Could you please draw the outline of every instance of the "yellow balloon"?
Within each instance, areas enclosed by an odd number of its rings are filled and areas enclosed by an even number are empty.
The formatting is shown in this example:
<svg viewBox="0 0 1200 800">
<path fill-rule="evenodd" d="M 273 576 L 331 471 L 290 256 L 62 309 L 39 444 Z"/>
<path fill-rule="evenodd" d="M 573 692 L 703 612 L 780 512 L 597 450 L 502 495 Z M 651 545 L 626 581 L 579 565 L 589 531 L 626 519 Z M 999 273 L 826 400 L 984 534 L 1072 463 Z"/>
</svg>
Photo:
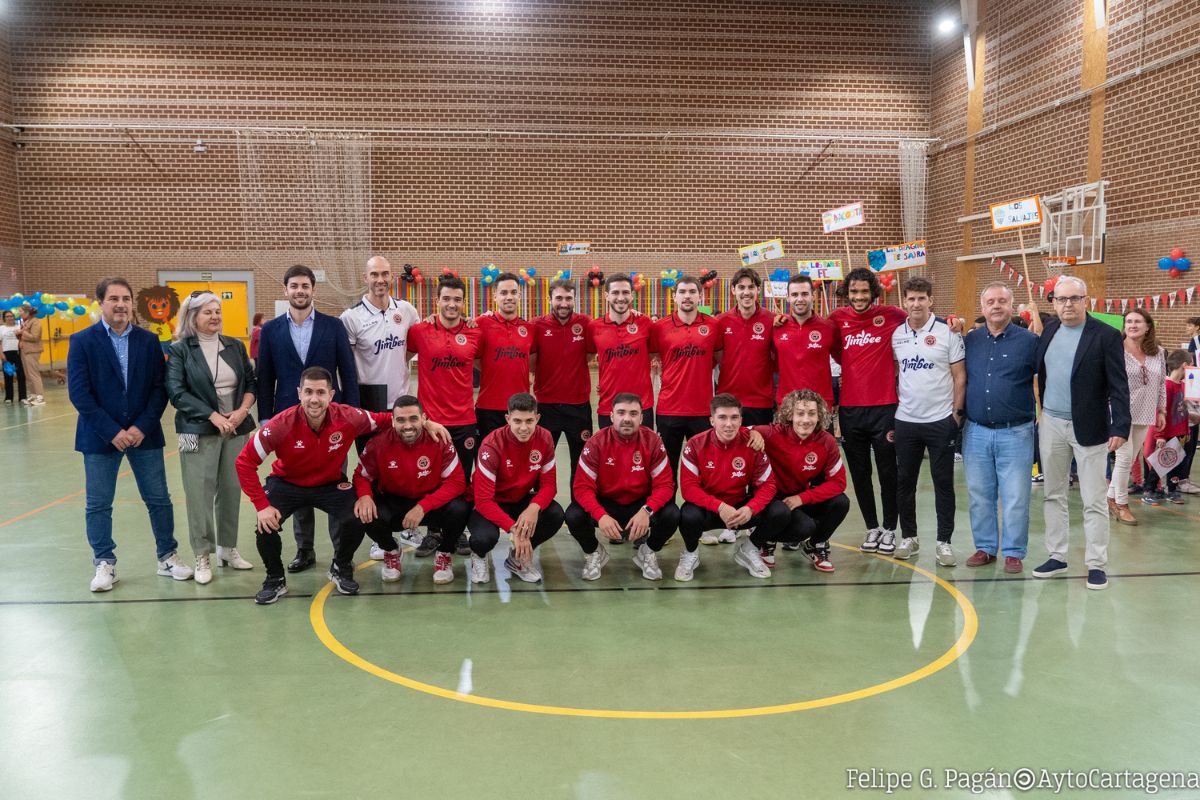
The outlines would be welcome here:
<svg viewBox="0 0 1200 800">
<path fill-rule="evenodd" d="M 56 302 L 56 297 L 52 294 L 43 293 L 42 298 L 42 302 L 46 304 Z"/>
</svg>

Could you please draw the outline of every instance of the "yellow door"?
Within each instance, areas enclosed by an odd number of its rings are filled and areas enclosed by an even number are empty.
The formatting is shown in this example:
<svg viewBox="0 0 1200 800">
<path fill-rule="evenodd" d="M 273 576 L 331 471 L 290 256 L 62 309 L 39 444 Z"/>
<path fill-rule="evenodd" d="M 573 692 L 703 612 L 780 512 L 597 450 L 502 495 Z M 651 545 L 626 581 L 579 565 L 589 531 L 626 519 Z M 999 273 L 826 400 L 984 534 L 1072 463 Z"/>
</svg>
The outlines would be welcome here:
<svg viewBox="0 0 1200 800">
<path fill-rule="evenodd" d="M 167 285 L 175 289 L 181 300 L 188 297 L 193 291 L 204 290 L 211 291 L 222 300 L 222 328 L 225 335 L 241 339 L 249 347 L 249 310 L 247 284 L 243 282 L 231 281 L 168 281 Z"/>
</svg>

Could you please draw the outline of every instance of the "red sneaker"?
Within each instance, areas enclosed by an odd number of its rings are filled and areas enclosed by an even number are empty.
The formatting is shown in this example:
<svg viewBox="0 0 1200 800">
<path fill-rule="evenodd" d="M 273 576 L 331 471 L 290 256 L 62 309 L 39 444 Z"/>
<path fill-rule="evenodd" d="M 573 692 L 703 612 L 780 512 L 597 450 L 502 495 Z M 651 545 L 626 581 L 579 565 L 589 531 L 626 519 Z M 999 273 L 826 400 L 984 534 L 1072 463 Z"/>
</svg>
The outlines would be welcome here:
<svg viewBox="0 0 1200 800">
<path fill-rule="evenodd" d="M 981 550 L 977 550 L 972 556 L 967 559 L 966 565 L 970 567 L 977 567 L 992 563 L 996 561 L 996 556 Z"/>
<path fill-rule="evenodd" d="M 383 567 L 381 573 L 381 579 L 385 582 L 395 582 L 400 580 L 402 568 L 402 553 L 398 550 L 393 552 L 385 552 L 383 562 Z"/>
</svg>

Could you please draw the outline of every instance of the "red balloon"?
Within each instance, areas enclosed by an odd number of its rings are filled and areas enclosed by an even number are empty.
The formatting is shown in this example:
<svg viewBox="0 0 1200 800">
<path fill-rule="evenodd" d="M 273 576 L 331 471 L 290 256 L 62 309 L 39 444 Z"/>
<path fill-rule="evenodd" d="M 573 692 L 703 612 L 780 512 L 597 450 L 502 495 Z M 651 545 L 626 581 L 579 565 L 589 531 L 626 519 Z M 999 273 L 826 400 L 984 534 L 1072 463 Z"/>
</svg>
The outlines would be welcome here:
<svg viewBox="0 0 1200 800">
<path fill-rule="evenodd" d="M 1176 247 L 1170 251 L 1170 258 L 1173 260 L 1177 260 L 1183 258 L 1185 255 L 1184 249 Z"/>
<path fill-rule="evenodd" d="M 1030 311 L 1026 310 L 1020 312 L 1019 316 L 1027 322 L 1031 321 L 1032 315 Z"/>
<path fill-rule="evenodd" d="M 592 278 L 590 282 L 593 287 L 598 287 L 600 284 L 600 280 L 597 278 Z"/>
<path fill-rule="evenodd" d="M 1176 268 L 1172 267 L 1168 272 L 1169 276 L 1173 278 L 1178 278 L 1182 273 Z"/>
<path fill-rule="evenodd" d="M 1052 293 L 1057 280 L 1053 278 L 1049 278 L 1044 281 L 1043 287 L 1046 294 Z"/>
</svg>

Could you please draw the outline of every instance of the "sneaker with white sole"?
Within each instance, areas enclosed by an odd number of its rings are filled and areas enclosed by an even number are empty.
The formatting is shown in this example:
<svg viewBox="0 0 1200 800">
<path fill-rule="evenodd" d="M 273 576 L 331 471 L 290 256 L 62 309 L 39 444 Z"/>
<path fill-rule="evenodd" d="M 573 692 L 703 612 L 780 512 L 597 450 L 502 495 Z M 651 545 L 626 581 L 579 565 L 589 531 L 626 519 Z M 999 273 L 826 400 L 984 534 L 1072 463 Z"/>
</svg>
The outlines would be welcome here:
<svg viewBox="0 0 1200 800">
<path fill-rule="evenodd" d="M 598 544 L 597 549 L 592 553 L 586 554 L 581 576 L 584 580 L 592 581 L 596 580 L 600 577 L 603 566 L 607 564 L 609 560 L 609 554 L 603 544 Z"/>
<path fill-rule="evenodd" d="M 453 581 L 454 577 L 451 554 L 445 553 L 439 551 L 436 556 L 434 565 L 433 580 L 434 584 L 447 584 Z M 425 537 L 428 539 L 429 535 Z"/>
<path fill-rule="evenodd" d="M 738 533 L 736 530 L 728 529 L 723 529 L 718 536 L 718 541 L 721 543 L 735 543 L 737 539 Z"/>
<path fill-rule="evenodd" d="M 326 577 L 334 584 L 335 589 L 339 594 L 346 595 L 357 595 L 361 587 L 353 577 L 353 570 L 347 575 L 343 575 L 340 569 L 332 563 Z"/>
<path fill-rule="evenodd" d="M 701 561 L 697 552 L 685 550 L 680 556 L 674 576 L 675 581 L 685 582 L 693 580 L 695 569 Z"/>
<path fill-rule="evenodd" d="M 486 584 L 490 579 L 490 571 L 489 560 L 487 556 L 481 557 L 473 553 L 469 556 L 468 565 L 468 574 L 470 583 L 475 584 Z"/>
<path fill-rule="evenodd" d="M 382 557 L 383 565 L 381 572 L 381 579 L 385 582 L 396 582 L 401 579 L 402 569 L 402 552 L 398 549 L 390 552 L 384 552 Z"/>
<path fill-rule="evenodd" d="M 90 590 L 93 592 L 105 592 L 110 591 L 118 580 L 115 571 L 115 565 L 105 561 L 101 561 L 95 568 L 95 575 L 90 584 Z"/>
<path fill-rule="evenodd" d="M 781 545 L 783 550 L 790 551 L 798 551 L 802 549 L 802 543 L 798 542 L 786 542 Z"/>
<path fill-rule="evenodd" d="M 759 549 L 747 538 L 742 540 L 734 549 L 734 561 L 741 566 L 745 567 L 752 577 L 761 578 L 770 578 L 771 570 L 762 560 L 759 554 Z"/>
<path fill-rule="evenodd" d="M 650 549 L 645 543 L 639 545 L 633 557 L 633 561 L 642 571 L 643 578 L 656 581 L 662 579 L 662 572 L 658 564 L 656 552 Z"/>
<path fill-rule="evenodd" d="M 770 543 L 759 549 L 759 555 L 765 565 L 773 570 L 776 565 L 775 555 L 776 547 L 776 543 Z"/>
<path fill-rule="evenodd" d="M 902 538 L 899 546 L 895 546 L 895 557 L 899 559 L 906 560 L 919 553 L 919 538 L 916 536 Z M 880 552 L 884 551 L 881 545 Z"/>
<path fill-rule="evenodd" d="M 409 546 L 415 548 L 421 544 L 423 537 L 421 533 L 414 527 L 409 529 L 405 529 L 399 532 L 396 537 L 400 546 Z"/>
<path fill-rule="evenodd" d="M 895 532 L 889 529 L 881 528 L 876 550 L 881 554 L 885 554 L 890 555 L 894 553 L 896 549 L 895 538 Z"/>
<path fill-rule="evenodd" d="M 194 578 L 197 584 L 205 585 L 211 582 L 213 577 L 209 555 L 198 555 L 196 559 L 194 570 Z"/>
<path fill-rule="evenodd" d="M 802 546 L 803 551 L 813 564 L 814 568 L 819 571 L 830 573 L 835 569 L 829 558 L 830 552 L 830 545 L 826 542 L 822 542 L 815 545 L 811 544 L 811 540 L 806 540 Z"/>
<path fill-rule="evenodd" d="M 879 539 L 882 532 L 882 528 L 872 528 L 866 532 L 864 540 L 859 549 L 863 552 L 877 552 Z"/>
<path fill-rule="evenodd" d="M 528 563 L 517 559 L 510 554 L 504 561 L 504 566 L 515 576 L 521 580 L 528 583 L 539 583 L 542 579 L 542 573 L 531 559 Z"/>
<path fill-rule="evenodd" d="M 260 605 L 273 604 L 281 597 L 287 594 L 287 586 L 284 578 L 276 578 L 278 579 L 267 578 L 264 582 L 260 590 L 255 597 L 255 603 Z"/>
<path fill-rule="evenodd" d="M 170 577 L 178 581 L 184 581 L 192 578 L 194 573 L 192 568 L 182 563 L 178 558 L 177 553 L 173 553 L 166 558 L 158 561 L 157 573 L 159 576 Z"/>
<path fill-rule="evenodd" d="M 1183 479 L 1177 485 L 1178 492 L 1179 491 L 1186 494 L 1200 494 L 1200 487 L 1189 479 Z"/>
<path fill-rule="evenodd" d="M 30 405 L 34 406 L 38 406 L 45 405 L 45 400 L 42 395 L 38 395 L 31 398 L 30 401 Z"/>
<path fill-rule="evenodd" d="M 936 546 L 935 551 L 937 563 L 942 566 L 952 567 L 957 565 L 957 559 L 950 543 L 939 541 Z"/>
<path fill-rule="evenodd" d="M 384 560 L 386 552 L 378 543 L 372 542 L 369 553 L 369 558 L 373 560 L 380 561 Z"/>
<path fill-rule="evenodd" d="M 238 570 L 249 570 L 253 569 L 253 564 L 245 560 L 236 547 L 228 547 L 217 546 L 216 558 L 218 566 L 223 567 L 228 567 Z"/>
<path fill-rule="evenodd" d="M 721 542 L 717 533 L 713 531 L 704 531 L 700 538 L 700 544 L 707 545 L 716 545 Z"/>
</svg>

